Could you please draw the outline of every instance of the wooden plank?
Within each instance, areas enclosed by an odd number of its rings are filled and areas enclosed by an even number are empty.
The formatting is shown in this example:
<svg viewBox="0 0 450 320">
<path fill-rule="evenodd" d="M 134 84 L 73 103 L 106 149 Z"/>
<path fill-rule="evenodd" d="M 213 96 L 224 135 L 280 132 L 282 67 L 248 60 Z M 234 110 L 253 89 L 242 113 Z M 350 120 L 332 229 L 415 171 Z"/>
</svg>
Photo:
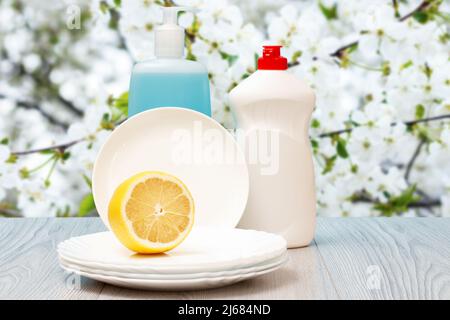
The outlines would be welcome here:
<svg viewBox="0 0 450 320">
<path fill-rule="evenodd" d="M 87 279 L 81 279 L 64 273 L 57 260 L 56 247 L 58 243 L 73 236 L 99 231 L 105 229 L 97 218 L 76 219 L 72 218 L 63 219 L 41 218 L 39 219 L 0 219 L 0 241 L 1 245 L 0 256 L 0 299 L 85 299 L 96 298 L 103 287 L 103 284 Z"/>
<path fill-rule="evenodd" d="M 316 240 L 320 254 L 326 265 L 340 297 L 344 299 L 450 299 L 450 219 L 434 218 L 354 218 L 338 219 L 320 219 Z"/>
<path fill-rule="evenodd" d="M 290 259 L 288 264 L 276 272 L 231 286 L 211 290 L 173 293 L 140 291 L 117 288 L 84 278 L 78 283 L 78 278 L 64 273 L 57 261 L 56 247 L 59 242 L 70 237 L 105 230 L 99 218 L 50 219 L 0 219 L 0 298 L 21 299 L 176 299 L 337 299 L 450 299 L 450 219 L 434 218 L 351 218 L 319 219 L 315 242 L 309 247 L 289 251 Z M 374 280 L 377 275 L 380 279 L 379 288 Z"/>
</svg>

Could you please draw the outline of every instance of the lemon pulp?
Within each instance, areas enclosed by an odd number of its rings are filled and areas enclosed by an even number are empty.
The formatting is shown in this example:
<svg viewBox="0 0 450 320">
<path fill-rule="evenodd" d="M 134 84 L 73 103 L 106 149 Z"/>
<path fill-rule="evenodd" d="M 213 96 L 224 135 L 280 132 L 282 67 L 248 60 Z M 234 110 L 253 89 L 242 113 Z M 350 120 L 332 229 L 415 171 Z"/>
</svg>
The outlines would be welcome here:
<svg viewBox="0 0 450 320">
<path fill-rule="evenodd" d="M 184 240 L 191 230 L 194 220 L 194 202 L 190 192 L 181 180 L 172 175 L 161 172 L 144 172 L 135 175 L 123 182 L 115 191 L 110 201 L 108 215 L 111 228 L 119 240 L 130 250 L 141 253 L 157 253 L 167 251 L 177 246 Z"/>
</svg>

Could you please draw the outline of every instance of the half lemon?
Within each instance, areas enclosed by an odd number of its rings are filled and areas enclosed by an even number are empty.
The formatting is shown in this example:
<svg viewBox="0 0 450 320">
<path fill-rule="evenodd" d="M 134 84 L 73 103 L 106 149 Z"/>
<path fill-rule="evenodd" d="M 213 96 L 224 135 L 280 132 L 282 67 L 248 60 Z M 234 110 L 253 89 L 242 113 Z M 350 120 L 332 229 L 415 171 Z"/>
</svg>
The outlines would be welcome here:
<svg viewBox="0 0 450 320">
<path fill-rule="evenodd" d="M 174 176 L 163 172 L 143 172 L 133 176 L 122 183 L 115 191 L 111 199 L 108 212 L 111 229 L 123 245 L 133 251 L 140 253 L 160 253 L 172 249 L 181 243 L 189 233 L 193 225 L 194 219 L 194 202 L 191 194 L 183 182 Z"/>
</svg>

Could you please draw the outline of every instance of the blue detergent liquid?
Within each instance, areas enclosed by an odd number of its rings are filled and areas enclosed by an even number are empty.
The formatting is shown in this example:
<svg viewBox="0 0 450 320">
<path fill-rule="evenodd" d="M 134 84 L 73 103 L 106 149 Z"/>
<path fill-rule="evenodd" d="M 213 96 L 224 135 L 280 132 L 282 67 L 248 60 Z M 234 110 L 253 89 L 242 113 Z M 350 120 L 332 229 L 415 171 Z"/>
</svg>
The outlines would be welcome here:
<svg viewBox="0 0 450 320">
<path fill-rule="evenodd" d="M 206 115 L 211 116 L 209 81 L 207 74 L 203 73 L 135 73 L 132 77 L 130 87 L 128 116 L 130 117 L 140 112 L 160 107 L 182 107 L 194 110 L 202 113 Z"/>
</svg>

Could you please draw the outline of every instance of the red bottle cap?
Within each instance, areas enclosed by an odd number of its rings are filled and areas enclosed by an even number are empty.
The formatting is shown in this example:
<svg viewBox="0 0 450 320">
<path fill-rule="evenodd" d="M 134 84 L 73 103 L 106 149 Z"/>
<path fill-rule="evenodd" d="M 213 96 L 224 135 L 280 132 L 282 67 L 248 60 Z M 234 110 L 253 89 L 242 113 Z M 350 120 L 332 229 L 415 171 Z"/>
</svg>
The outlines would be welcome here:
<svg viewBox="0 0 450 320">
<path fill-rule="evenodd" d="M 263 46 L 263 55 L 258 60 L 258 70 L 285 70 L 288 68 L 288 64 L 287 59 L 280 54 L 280 50 L 282 46 L 277 45 L 275 46 Z"/>
</svg>

